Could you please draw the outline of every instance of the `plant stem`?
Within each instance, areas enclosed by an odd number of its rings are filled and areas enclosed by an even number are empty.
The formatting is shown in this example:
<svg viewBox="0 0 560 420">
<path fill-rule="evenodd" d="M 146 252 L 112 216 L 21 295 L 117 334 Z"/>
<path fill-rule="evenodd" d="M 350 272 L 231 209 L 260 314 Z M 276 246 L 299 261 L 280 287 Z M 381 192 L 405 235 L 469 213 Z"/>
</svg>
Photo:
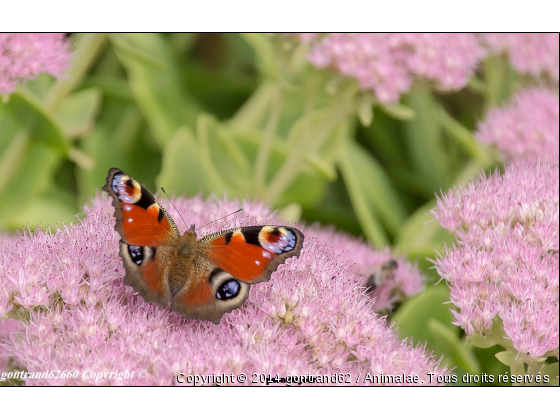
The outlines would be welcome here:
<svg viewBox="0 0 560 420">
<path fill-rule="evenodd" d="M 356 109 L 355 101 L 345 101 L 332 109 L 326 116 L 317 126 L 310 129 L 309 137 L 304 139 L 302 135 L 294 146 L 290 148 L 290 152 L 286 160 L 270 182 L 263 195 L 264 200 L 269 203 L 274 203 L 296 178 L 299 175 L 303 158 L 304 152 L 313 152 L 317 150 L 340 123 L 340 122 Z"/>
<path fill-rule="evenodd" d="M 86 73 L 103 47 L 107 38 L 106 34 L 89 33 L 87 34 L 78 34 L 76 38 L 74 54 L 72 60 L 72 64 L 67 73 L 68 77 L 55 83 L 48 93 L 44 101 L 46 109 L 56 109 L 64 98 L 79 84 Z"/>
<path fill-rule="evenodd" d="M 283 99 L 283 93 L 280 85 L 276 84 L 273 95 L 271 107 L 269 113 L 268 120 L 265 129 L 263 139 L 260 145 L 256 161 L 254 176 L 254 183 L 258 195 L 262 194 L 267 180 L 267 169 L 270 155 L 275 135 L 277 131 L 280 114 L 281 106 Z"/>
</svg>

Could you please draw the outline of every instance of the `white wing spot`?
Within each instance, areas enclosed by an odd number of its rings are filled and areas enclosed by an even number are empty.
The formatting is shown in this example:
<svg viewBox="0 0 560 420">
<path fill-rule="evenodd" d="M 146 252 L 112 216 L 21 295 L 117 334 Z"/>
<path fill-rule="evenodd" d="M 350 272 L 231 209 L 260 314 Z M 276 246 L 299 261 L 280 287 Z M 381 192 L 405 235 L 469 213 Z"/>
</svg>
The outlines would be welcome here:
<svg viewBox="0 0 560 420">
<path fill-rule="evenodd" d="M 134 219 L 130 218 L 129 217 L 128 222 L 132 223 L 130 222 L 133 222 L 133 220 Z"/>
<path fill-rule="evenodd" d="M 260 265 L 260 262 L 257 260 L 255 260 L 255 263 L 258 265 Z"/>
<path fill-rule="evenodd" d="M 271 258 L 271 254 L 268 252 L 264 250 L 262 252 L 263 257 L 267 258 Z"/>
</svg>

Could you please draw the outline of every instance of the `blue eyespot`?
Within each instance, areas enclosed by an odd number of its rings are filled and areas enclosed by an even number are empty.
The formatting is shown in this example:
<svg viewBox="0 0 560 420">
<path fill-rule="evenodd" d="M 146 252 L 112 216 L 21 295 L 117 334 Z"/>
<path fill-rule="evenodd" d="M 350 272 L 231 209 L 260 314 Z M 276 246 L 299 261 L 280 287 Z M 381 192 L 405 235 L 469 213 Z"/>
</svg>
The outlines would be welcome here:
<svg viewBox="0 0 560 420">
<path fill-rule="evenodd" d="M 141 246 L 139 246 L 129 245 L 128 248 L 130 257 L 137 265 L 141 265 L 143 261 L 144 257 L 143 250 Z"/>
<path fill-rule="evenodd" d="M 216 294 L 216 298 L 222 300 L 226 300 L 234 298 L 238 295 L 240 290 L 240 286 L 238 282 L 234 279 L 230 279 L 222 284 L 218 289 Z"/>
</svg>

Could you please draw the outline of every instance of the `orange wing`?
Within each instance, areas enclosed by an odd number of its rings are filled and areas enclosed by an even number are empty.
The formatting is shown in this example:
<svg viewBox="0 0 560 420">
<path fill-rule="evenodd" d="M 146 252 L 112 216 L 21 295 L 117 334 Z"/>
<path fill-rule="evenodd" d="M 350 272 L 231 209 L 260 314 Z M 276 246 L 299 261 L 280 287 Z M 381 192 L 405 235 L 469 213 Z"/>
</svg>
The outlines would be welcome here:
<svg viewBox="0 0 560 420">
<path fill-rule="evenodd" d="M 165 210 L 143 186 L 119 169 L 113 168 L 109 171 L 106 184 L 102 187 L 113 199 L 116 222 L 115 228 L 120 233 L 122 241 L 130 245 L 149 246 L 165 245 L 180 235 L 174 222 Z"/>
<path fill-rule="evenodd" d="M 206 257 L 217 266 L 243 282 L 254 283 L 269 280 L 271 273 L 288 258 L 294 256 L 299 256 L 303 244 L 304 236 L 300 231 L 294 228 L 281 226 L 250 226 L 220 232 L 201 238 L 201 246 L 208 245 L 208 253 Z"/>
<path fill-rule="evenodd" d="M 179 235 L 176 225 L 169 215 L 165 210 L 146 189 L 124 172 L 113 167 L 108 174 L 106 184 L 102 187 L 113 199 L 114 213 L 116 221 L 115 228 L 121 237 L 120 253 L 126 272 L 124 283 L 133 287 L 147 301 L 151 301 L 166 306 L 171 298 L 171 293 L 167 277 L 169 262 L 173 256 L 172 247 Z"/>
</svg>

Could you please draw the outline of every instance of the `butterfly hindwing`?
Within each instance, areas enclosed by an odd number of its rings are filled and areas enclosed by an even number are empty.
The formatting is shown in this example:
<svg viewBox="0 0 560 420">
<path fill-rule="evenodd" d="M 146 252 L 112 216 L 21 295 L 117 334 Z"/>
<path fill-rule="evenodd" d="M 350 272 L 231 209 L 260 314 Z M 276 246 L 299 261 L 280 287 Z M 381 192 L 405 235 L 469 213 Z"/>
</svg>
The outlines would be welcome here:
<svg viewBox="0 0 560 420">
<path fill-rule="evenodd" d="M 155 247 L 129 245 L 121 241 L 120 244 L 120 255 L 123 261 L 126 272 L 124 280 L 124 284 L 132 286 L 146 301 L 154 302 L 166 307 L 171 297 L 171 293 L 168 280 L 168 271 L 169 265 L 165 253 L 173 253 L 172 247 L 160 247 L 156 249 Z"/>
<path fill-rule="evenodd" d="M 181 313 L 185 318 L 206 319 L 218 324 L 223 314 L 237 308 L 242 305 L 249 295 L 249 291 L 250 285 L 238 280 L 230 274 L 217 267 L 212 268 L 206 264 L 193 266 L 193 271 L 190 273 L 189 280 L 185 287 L 173 297 L 171 305 L 171 310 Z"/>
<path fill-rule="evenodd" d="M 291 256 L 299 256 L 304 238 L 302 233 L 297 229 L 279 226 L 251 226 L 221 231 L 202 238 L 199 242 L 199 257 L 195 260 L 186 285 L 172 300 L 171 309 L 181 313 L 188 318 L 202 318 L 218 323 L 223 314 L 241 306 L 249 295 L 250 284 L 269 280 L 271 275 L 281 263 Z"/>
</svg>

